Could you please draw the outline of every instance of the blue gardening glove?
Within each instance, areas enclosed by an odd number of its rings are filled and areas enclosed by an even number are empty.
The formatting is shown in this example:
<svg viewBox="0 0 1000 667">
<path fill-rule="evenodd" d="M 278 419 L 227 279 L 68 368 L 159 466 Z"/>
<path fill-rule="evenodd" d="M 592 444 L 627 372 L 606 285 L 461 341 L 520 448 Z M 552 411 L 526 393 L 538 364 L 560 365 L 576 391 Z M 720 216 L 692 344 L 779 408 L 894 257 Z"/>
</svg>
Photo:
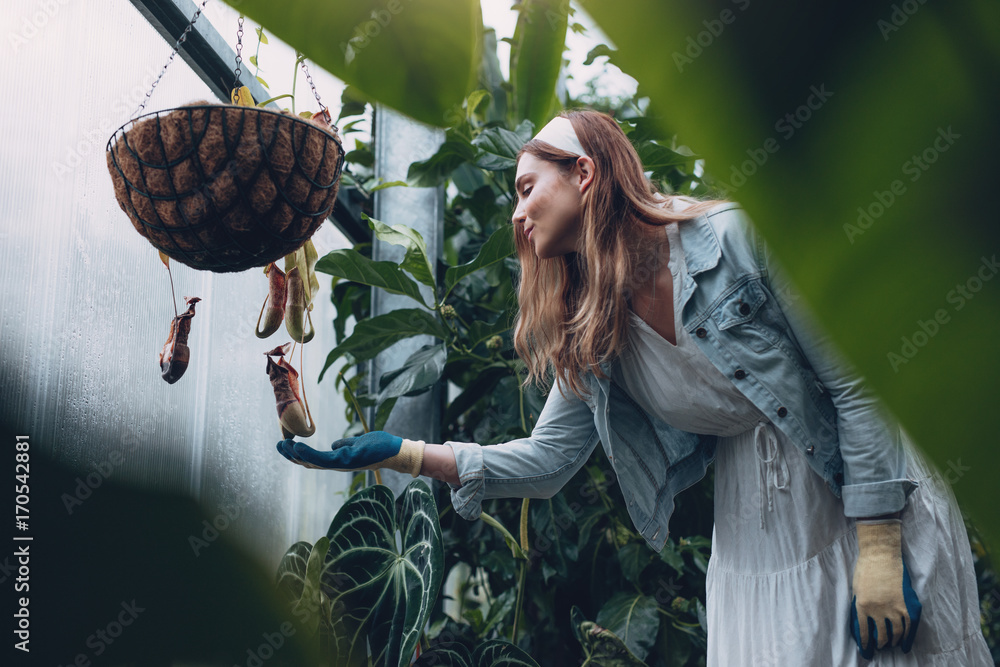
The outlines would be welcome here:
<svg viewBox="0 0 1000 667">
<path fill-rule="evenodd" d="M 303 443 L 287 439 L 277 443 L 277 451 L 290 461 L 311 468 L 346 471 L 373 470 L 385 468 L 409 474 L 416 478 L 421 472 L 425 442 L 403 439 L 382 431 L 373 431 L 360 436 L 341 439 L 333 442 L 330 452 L 318 451 Z"/>
<path fill-rule="evenodd" d="M 857 522 L 859 554 L 854 573 L 853 586 L 856 595 L 852 601 L 851 620 L 852 633 L 862 656 L 869 660 L 873 658 L 875 650 L 899 645 L 906 654 L 912 647 L 923 607 L 912 587 L 908 571 L 902 559 L 901 538 L 901 522 L 898 518 Z"/>
</svg>

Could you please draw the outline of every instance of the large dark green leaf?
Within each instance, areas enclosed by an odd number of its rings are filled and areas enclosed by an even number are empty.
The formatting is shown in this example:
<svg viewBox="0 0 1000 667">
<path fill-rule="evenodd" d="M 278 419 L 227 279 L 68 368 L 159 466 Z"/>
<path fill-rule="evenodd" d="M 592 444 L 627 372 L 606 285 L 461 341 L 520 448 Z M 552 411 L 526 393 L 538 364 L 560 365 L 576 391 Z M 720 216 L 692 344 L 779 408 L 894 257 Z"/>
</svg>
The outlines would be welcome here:
<svg viewBox="0 0 1000 667">
<path fill-rule="evenodd" d="M 525 652 L 511 643 L 499 640 L 492 640 L 480 644 L 476 649 L 473 656 L 473 666 L 478 667 L 538 667 L 537 663 Z"/>
<path fill-rule="evenodd" d="M 504 225 L 497 229 L 483 245 L 475 259 L 465 264 L 447 269 L 445 277 L 445 284 L 446 296 L 459 281 L 466 276 L 480 269 L 500 262 L 514 252 L 513 239 L 513 225 Z"/>
<path fill-rule="evenodd" d="M 436 153 L 425 161 L 415 162 L 409 166 L 407 174 L 407 182 L 414 187 L 435 187 L 442 184 L 455 169 L 462 165 L 475 159 L 476 150 L 468 140 L 450 132 L 446 136 L 446 140 L 438 149 Z"/>
<path fill-rule="evenodd" d="M 602 667 L 647 667 L 644 662 L 631 653 L 622 640 L 609 630 L 597 624 L 586 619 L 578 607 L 574 606 L 571 610 L 571 624 L 576 638 L 583 648 L 587 663 Z"/>
<path fill-rule="evenodd" d="M 651 110 L 663 114 L 666 137 L 679 130 L 732 198 L 741 202 L 762 232 L 822 324 L 916 440 L 955 481 L 954 491 L 995 545 L 1000 543 L 1000 516 L 992 471 L 1000 464 L 1000 451 L 988 445 L 1000 428 L 1000 412 L 994 408 L 1000 356 L 993 352 L 1000 325 L 1000 283 L 991 259 L 1000 245 L 1000 228 L 992 199 L 982 195 L 994 190 L 1000 126 L 995 119 L 1000 100 L 1000 5 L 992 1 L 962 0 L 905 14 L 889 3 L 801 4 L 794 14 L 740 2 L 708 5 L 670 0 L 592 0 L 586 9 L 617 47 L 616 62 L 638 80 L 651 99 Z"/>
<path fill-rule="evenodd" d="M 328 253 L 319 259 L 315 267 L 316 271 L 333 275 L 347 280 L 381 288 L 391 293 L 405 295 L 417 301 L 422 305 L 426 305 L 416 283 L 404 273 L 398 264 L 388 261 L 374 261 L 352 249 L 339 249 Z"/>
<path fill-rule="evenodd" d="M 323 584 L 329 588 L 334 609 L 342 611 L 332 618 L 334 651 L 338 658 L 365 650 L 365 634 L 357 634 L 358 627 L 366 629 L 376 666 L 383 667 L 401 667 L 408 665 L 439 591 L 443 576 L 443 549 L 436 505 L 431 491 L 422 480 L 415 480 L 402 492 L 397 512 L 390 489 L 382 485 L 371 486 L 355 494 L 338 512 L 329 529 L 330 556 L 323 575 Z M 397 548 L 396 531 L 401 532 L 401 548 Z"/>
<path fill-rule="evenodd" d="M 517 154 L 524 143 L 518 135 L 504 128 L 498 127 L 484 129 L 472 142 L 480 151 L 475 164 L 482 169 L 497 171 L 515 167 Z"/>
<path fill-rule="evenodd" d="M 531 543 L 532 549 L 536 549 L 542 553 L 543 573 L 547 582 L 554 573 L 562 577 L 568 577 L 573 563 L 578 559 L 578 551 L 575 533 L 575 515 L 563 494 L 557 494 L 551 498 L 535 500 L 530 506 Z"/>
<path fill-rule="evenodd" d="M 479 0 L 422 0 L 418 2 L 387 2 L 383 0 L 353 0 L 349 2 L 318 2 L 314 0 L 226 0 L 231 4 L 341 80 L 357 88 L 357 94 L 371 100 L 381 102 L 423 122 L 436 126 L 445 126 L 450 111 L 461 103 L 473 85 L 480 62 L 482 20 Z"/>
<path fill-rule="evenodd" d="M 426 244 L 420 233 L 408 226 L 401 224 L 389 225 L 362 214 L 377 238 L 384 242 L 401 246 L 405 249 L 405 256 L 399 266 L 407 271 L 420 282 L 433 288 L 435 284 L 433 269 L 428 259 Z"/>
<path fill-rule="evenodd" d="M 444 370 L 448 351 L 444 343 L 433 345 L 425 345 L 408 357 L 401 368 L 382 375 L 380 381 L 381 389 L 377 399 L 381 403 L 387 399 L 403 396 L 415 395 L 427 389 L 439 380 Z"/>
<path fill-rule="evenodd" d="M 472 658 L 467 648 L 458 642 L 437 645 L 422 654 L 420 658 L 414 663 L 413 667 L 472 667 Z"/>
<path fill-rule="evenodd" d="M 562 65 L 562 55 L 565 45 L 568 20 L 568 4 L 560 0 L 535 0 L 518 4 L 519 14 L 511 48 L 510 69 L 516 118 L 529 120 L 539 129 L 554 113 L 557 104 L 556 85 Z"/>
<path fill-rule="evenodd" d="M 380 352 L 399 340 L 425 334 L 434 336 L 443 340 L 448 337 L 448 332 L 432 313 L 421 309 L 399 309 L 357 323 L 351 335 L 329 353 L 318 380 L 321 380 L 327 369 L 340 357 L 349 354 L 358 362 L 373 358 Z"/>
<path fill-rule="evenodd" d="M 622 591 L 615 594 L 600 610 L 596 620 L 598 624 L 613 633 L 622 640 L 629 650 L 641 659 L 645 658 L 655 641 L 660 621 L 657 602 L 654 598 L 640 594 Z"/>
</svg>

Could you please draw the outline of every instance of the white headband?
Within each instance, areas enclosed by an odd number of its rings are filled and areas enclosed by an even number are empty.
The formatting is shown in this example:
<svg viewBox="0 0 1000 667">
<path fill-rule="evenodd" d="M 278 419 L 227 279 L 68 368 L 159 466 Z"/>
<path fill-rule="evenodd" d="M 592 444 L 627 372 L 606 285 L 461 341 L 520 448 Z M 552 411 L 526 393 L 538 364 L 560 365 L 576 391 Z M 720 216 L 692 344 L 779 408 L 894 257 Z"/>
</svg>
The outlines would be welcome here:
<svg viewBox="0 0 1000 667">
<path fill-rule="evenodd" d="M 582 147 L 571 123 L 566 117 L 558 116 L 554 118 L 537 133 L 534 138 L 549 144 L 559 149 L 582 156 L 589 157 Z"/>
</svg>

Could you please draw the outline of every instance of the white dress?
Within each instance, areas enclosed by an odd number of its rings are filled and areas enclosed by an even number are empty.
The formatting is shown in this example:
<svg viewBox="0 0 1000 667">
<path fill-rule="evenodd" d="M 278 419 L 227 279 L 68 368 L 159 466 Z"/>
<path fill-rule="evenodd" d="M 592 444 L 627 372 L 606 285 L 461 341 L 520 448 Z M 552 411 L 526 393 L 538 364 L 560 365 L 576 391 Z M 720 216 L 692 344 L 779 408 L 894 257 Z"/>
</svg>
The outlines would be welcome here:
<svg viewBox="0 0 1000 667">
<path fill-rule="evenodd" d="M 913 649 L 906 655 L 899 649 L 878 652 L 871 662 L 860 657 L 849 629 L 852 577 L 857 554 L 855 520 L 844 517 L 842 501 L 833 495 L 790 440 L 778 429 L 715 368 L 682 327 L 676 327 L 677 346 L 664 339 L 633 313 L 629 345 L 612 377 L 644 408 L 678 429 L 719 436 L 715 483 L 715 525 L 707 579 L 708 663 L 710 667 L 824 666 L 874 665 L 964 667 L 994 664 L 980 629 L 979 602 L 969 543 L 963 520 L 949 486 L 907 441 L 908 476 L 918 482 L 902 513 L 903 555 L 923 610 Z M 675 313 L 680 313 L 680 289 L 686 269 L 675 222 L 665 228 L 671 246 L 669 268 L 673 274 Z"/>
</svg>

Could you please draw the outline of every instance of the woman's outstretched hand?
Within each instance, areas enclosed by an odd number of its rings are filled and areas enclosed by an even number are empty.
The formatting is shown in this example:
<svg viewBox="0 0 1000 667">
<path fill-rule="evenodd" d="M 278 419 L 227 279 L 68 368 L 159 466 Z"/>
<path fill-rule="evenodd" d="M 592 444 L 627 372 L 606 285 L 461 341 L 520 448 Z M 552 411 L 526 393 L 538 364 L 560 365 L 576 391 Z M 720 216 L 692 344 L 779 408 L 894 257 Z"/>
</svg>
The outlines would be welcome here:
<svg viewBox="0 0 1000 667">
<path fill-rule="evenodd" d="M 859 555 L 854 574 L 853 585 L 855 596 L 852 602 L 851 619 L 852 632 L 861 654 L 865 659 L 873 659 L 875 650 L 900 645 L 904 653 L 912 648 L 920 618 L 922 606 L 911 585 L 909 574 L 902 559 L 901 540 L 901 522 L 897 518 L 875 521 L 858 521 L 857 526 Z"/>
<path fill-rule="evenodd" d="M 346 471 L 371 470 L 386 468 L 416 476 L 420 474 L 423 461 L 425 443 L 401 438 L 382 431 L 373 431 L 360 436 L 340 439 L 332 443 L 330 452 L 318 451 L 303 443 L 288 439 L 281 441 L 277 444 L 277 451 L 290 461 L 310 468 Z"/>
</svg>

